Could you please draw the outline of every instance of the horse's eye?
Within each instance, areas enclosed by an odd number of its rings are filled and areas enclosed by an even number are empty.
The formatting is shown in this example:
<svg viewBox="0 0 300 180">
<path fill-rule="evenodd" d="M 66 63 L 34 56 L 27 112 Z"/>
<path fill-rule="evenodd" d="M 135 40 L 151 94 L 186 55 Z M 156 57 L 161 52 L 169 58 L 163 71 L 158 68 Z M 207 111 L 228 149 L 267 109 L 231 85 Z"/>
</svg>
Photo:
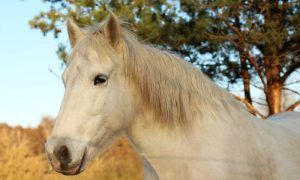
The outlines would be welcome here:
<svg viewBox="0 0 300 180">
<path fill-rule="evenodd" d="M 106 82 L 108 78 L 106 75 L 100 74 L 101 75 L 97 75 L 94 79 L 94 83 L 95 87 L 97 85 L 102 85 L 102 84 L 106 83 Z"/>
</svg>

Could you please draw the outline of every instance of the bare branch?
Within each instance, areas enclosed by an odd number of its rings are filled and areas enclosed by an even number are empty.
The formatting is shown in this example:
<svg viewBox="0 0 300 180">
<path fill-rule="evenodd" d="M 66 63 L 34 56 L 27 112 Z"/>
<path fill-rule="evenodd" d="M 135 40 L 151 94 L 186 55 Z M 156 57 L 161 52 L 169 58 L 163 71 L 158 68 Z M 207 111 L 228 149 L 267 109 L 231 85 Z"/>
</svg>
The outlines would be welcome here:
<svg viewBox="0 0 300 180">
<path fill-rule="evenodd" d="M 233 95 L 235 98 L 236 99 L 240 101 L 245 104 L 248 109 L 251 113 L 256 114 L 261 117 L 261 118 L 266 119 L 266 116 L 265 116 L 259 112 L 256 108 L 247 101 L 244 99 L 236 95 Z"/>
<path fill-rule="evenodd" d="M 285 87 L 284 86 L 283 90 L 286 90 L 296 94 L 300 96 L 300 93 L 292 89 Z"/>
<path fill-rule="evenodd" d="M 58 78 L 61 79 L 61 76 L 54 72 L 53 69 L 52 70 L 49 66 L 49 72 L 51 73 Z"/>
<path fill-rule="evenodd" d="M 253 101 L 254 103 L 264 106 L 269 106 L 265 103 L 264 103 L 257 101 Z"/>
<path fill-rule="evenodd" d="M 293 111 L 296 107 L 300 105 L 300 100 L 297 101 L 286 109 L 286 111 Z"/>
<path fill-rule="evenodd" d="M 300 60 L 297 61 L 290 66 L 287 70 L 282 77 L 282 81 L 285 82 L 286 80 L 290 75 L 291 74 L 297 69 L 300 68 Z"/>
<path fill-rule="evenodd" d="M 296 81 L 284 84 L 286 85 L 284 86 L 287 86 L 298 83 L 300 82 L 300 80 L 296 80 Z"/>
<path fill-rule="evenodd" d="M 252 83 L 251 82 L 251 86 L 252 86 L 260 90 L 264 91 L 264 88 Z"/>
</svg>

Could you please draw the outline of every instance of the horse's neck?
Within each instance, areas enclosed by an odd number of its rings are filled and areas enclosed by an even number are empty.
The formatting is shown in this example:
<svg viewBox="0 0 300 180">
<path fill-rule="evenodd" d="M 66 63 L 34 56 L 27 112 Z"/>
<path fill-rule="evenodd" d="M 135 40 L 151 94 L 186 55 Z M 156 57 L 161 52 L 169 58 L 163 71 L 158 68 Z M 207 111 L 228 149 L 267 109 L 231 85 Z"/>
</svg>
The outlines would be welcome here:
<svg viewBox="0 0 300 180">
<path fill-rule="evenodd" d="M 240 118 L 241 122 L 236 122 L 234 123 L 226 117 L 226 112 L 221 112 L 223 119 L 217 115 L 206 113 L 207 117 L 204 117 L 202 113 L 198 118 L 194 120 L 190 127 L 186 130 L 175 129 L 171 130 L 166 127 L 162 127 L 156 124 L 151 114 L 143 114 L 134 122 L 128 132 L 129 137 L 139 152 L 145 156 L 154 167 L 159 175 L 161 177 L 166 175 L 165 170 L 180 171 L 182 177 L 191 176 L 190 180 L 193 179 L 190 171 L 188 169 L 192 166 L 197 166 L 204 170 L 210 171 L 209 169 L 211 165 L 209 162 L 223 160 L 226 158 L 228 151 L 223 149 L 230 145 L 230 143 L 227 139 L 231 137 L 231 130 L 232 126 L 248 126 L 243 123 L 242 114 L 236 114 L 236 118 Z M 247 128 L 243 130 L 247 131 Z"/>
<path fill-rule="evenodd" d="M 139 112 L 132 124 L 127 130 L 127 135 L 137 149 L 147 160 L 145 168 L 150 170 L 150 177 L 156 176 L 155 171 L 161 179 L 225 179 L 240 179 L 239 176 L 234 177 L 232 171 L 253 179 L 259 177 L 268 177 L 267 179 L 273 179 L 269 177 L 272 173 L 272 168 L 268 169 L 262 169 L 266 167 L 270 167 L 287 162 L 273 157 L 282 156 L 282 151 L 299 158 L 299 153 L 291 148 L 286 151 L 285 147 L 300 145 L 297 139 L 286 131 L 269 123 L 265 123 L 256 119 L 236 102 L 228 102 L 233 99 L 214 99 L 211 101 L 217 101 L 206 104 L 215 107 L 214 111 L 209 107 L 197 110 L 200 111 L 193 121 L 187 121 L 191 124 L 184 130 L 174 127 L 164 127 L 156 121 L 154 112 Z M 274 139 L 284 139 L 284 141 L 272 141 Z"/>
</svg>

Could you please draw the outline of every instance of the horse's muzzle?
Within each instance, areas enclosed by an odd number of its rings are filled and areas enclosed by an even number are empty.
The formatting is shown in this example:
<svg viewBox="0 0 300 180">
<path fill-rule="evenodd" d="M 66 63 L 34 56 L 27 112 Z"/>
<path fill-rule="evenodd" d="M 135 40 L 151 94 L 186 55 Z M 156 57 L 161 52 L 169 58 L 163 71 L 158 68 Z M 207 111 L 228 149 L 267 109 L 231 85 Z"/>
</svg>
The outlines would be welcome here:
<svg viewBox="0 0 300 180">
<path fill-rule="evenodd" d="M 84 170 L 84 166 L 86 162 L 86 149 L 82 144 L 77 141 L 73 142 L 72 141 L 65 138 L 61 139 L 62 138 L 53 138 L 49 139 L 45 146 L 45 150 L 47 158 L 54 170 L 65 175 L 76 175 L 83 171 Z"/>
</svg>

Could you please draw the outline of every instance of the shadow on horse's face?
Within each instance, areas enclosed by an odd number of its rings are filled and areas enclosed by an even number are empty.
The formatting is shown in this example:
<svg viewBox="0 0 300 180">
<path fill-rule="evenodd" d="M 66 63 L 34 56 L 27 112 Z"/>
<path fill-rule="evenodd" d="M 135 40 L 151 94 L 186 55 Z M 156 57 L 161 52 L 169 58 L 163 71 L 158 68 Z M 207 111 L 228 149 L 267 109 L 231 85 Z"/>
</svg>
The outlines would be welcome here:
<svg viewBox="0 0 300 180">
<path fill-rule="evenodd" d="M 119 135 L 124 128 L 126 128 L 132 113 L 132 94 L 129 89 L 128 83 L 124 79 L 123 71 L 121 69 L 121 59 L 119 55 L 104 35 L 102 33 L 84 37 L 76 37 L 76 40 L 82 39 L 75 46 L 69 59 L 68 64 L 63 76 L 65 87 L 65 93 L 61 108 L 56 121 L 51 135 L 46 144 L 46 153 L 49 160 L 55 170 L 61 173 L 69 175 L 77 174 L 84 170 L 87 163 L 105 150 L 112 140 Z M 84 36 L 84 32 L 74 24 L 69 22 L 69 31 L 70 41 L 74 43 L 72 36 L 80 34 Z"/>
</svg>

